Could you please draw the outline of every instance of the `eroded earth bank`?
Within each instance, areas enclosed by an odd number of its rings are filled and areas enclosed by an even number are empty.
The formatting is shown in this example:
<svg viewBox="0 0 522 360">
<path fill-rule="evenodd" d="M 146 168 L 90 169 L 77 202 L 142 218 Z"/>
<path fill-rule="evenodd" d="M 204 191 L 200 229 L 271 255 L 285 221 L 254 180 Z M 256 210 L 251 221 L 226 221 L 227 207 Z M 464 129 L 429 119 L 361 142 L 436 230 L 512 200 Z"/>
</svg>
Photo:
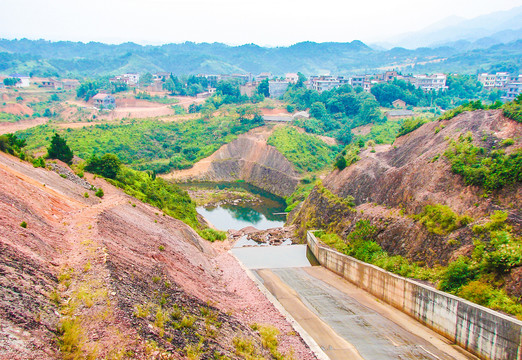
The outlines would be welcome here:
<svg viewBox="0 0 522 360">
<path fill-rule="evenodd" d="M 126 195 L 103 180 L 86 175 L 86 179 L 94 186 L 103 188 L 105 195 L 101 200 L 80 184 L 60 177 L 57 173 L 30 165 L 8 155 L 0 154 L 0 358 L 11 359 L 86 358 L 128 358 L 167 359 L 195 358 L 210 359 L 243 358 L 249 354 L 271 359 L 279 353 L 292 354 L 297 359 L 312 359 L 316 358 L 289 324 L 256 287 L 228 251 L 228 242 L 212 244 L 204 241 L 189 227 L 182 222 L 164 215 L 161 211 Z M 273 329 L 265 325 L 273 326 L 278 333 L 279 348 L 261 343 Z"/>
</svg>

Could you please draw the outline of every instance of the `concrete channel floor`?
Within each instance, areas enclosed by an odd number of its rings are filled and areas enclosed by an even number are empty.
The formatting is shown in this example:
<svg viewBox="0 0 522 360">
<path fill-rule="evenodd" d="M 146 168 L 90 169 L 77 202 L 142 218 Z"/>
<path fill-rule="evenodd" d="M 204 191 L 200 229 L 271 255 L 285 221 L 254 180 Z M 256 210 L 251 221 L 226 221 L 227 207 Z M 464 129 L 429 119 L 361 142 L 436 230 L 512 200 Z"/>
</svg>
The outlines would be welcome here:
<svg viewBox="0 0 522 360">
<path fill-rule="evenodd" d="M 380 360 L 389 359 L 478 359 L 457 346 L 450 344 L 448 340 L 437 334 L 408 316 L 388 305 L 381 302 L 370 294 L 350 283 L 323 267 L 316 267 L 265 269 L 251 269 L 283 306 L 320 346 L 330 359 Z"/>
</svg>

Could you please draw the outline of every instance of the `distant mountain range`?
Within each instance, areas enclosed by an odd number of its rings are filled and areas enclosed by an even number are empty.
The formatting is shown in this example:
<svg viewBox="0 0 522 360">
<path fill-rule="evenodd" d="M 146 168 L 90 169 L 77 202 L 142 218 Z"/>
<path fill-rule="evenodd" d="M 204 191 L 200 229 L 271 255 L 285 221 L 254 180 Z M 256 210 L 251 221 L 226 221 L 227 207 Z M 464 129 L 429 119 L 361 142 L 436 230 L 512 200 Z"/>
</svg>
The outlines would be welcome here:
<svg viewBox="0 0 522 360">
<path fill-rule="evenodd" d="M 522 39 L 522 6 L 505 11 L 495 12 L 470 19 L 466 19 L 457 17 L 450 17 L 429 26 L 422 30 L 393 37 L 386 42 L 375 44 L 381 47 L 388 48 L 399 46 L 411 49 L 422 47 L 436 47 L 445 46 L 458 47 L 465 46 L 466 49 L 487 48 L 494 45 Z"/>
<path fill-rule="evenodd" d="M 275 75 L 282 75 L 288 72 L 301 72 L 306 75 L 330 73 L 344 75 L 397 69 L 405 73 L 442 72 L 475 73 L 493 68 L 499 70 L 507 68 L 518 72 L 522 66 L 522 39 L 499 44 L 492 41 L 493 46 L 488 46 L 488 40 L 478 40 L 484 46 L 479 46 L 467 40 L 463 40 L 437 47 L 416 49 L 394 48 L 386 51 L 373 48 L 359 41 L 344 43 L 325 43 L 303 42 L 287 47 L 263 47 L 253 44 L 230 46 L 220 43 L 195 43 L 189 42 L 156 46 L 144 46 L 133 43 L 111 45 L 93 42 L 87 43 L 63 41 L 53 42 L 42 40 L 5 40 L 0 40 L 0 73 L 31 73 L 41 76 L 87 76 L 110 75 L 132 72 L 171 72 L 175 74 L 195 74 L 202 73 L 213 74 L 270 72 Z M 508 33 L 511 39 L 517 38 L 516 32 Z"/>
</svg>

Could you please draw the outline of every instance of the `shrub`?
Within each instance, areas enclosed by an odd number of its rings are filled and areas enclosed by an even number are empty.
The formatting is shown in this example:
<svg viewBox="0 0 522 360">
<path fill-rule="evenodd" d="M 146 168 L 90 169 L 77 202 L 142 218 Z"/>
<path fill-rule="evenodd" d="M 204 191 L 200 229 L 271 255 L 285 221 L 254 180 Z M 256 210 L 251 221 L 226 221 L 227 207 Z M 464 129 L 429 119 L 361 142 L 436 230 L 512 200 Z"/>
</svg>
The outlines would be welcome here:
<svg viewBox="0 0 522 360">
<path fill-rule="evenodd" d="M 501 188 L 507 185 L 518 182 L 522 182 L 522 148 L 510 154 L 506 155 L 503 150 L 487 150 L 473 145 L 471 133 L 465 135 L 461 135 L 457 140 L 451 140 L 448 148 L 444 154 L 451 163 L 452 172 L 462 175 L 466 184 L 482 186 L 486 191 L 490 191 Z"/>
<path fill-rule="evenodd" d="M 35 168 L 42 167 L 40 168 L 45 168 L 46 165 L 45 160 L 41 157 L 40 157 L 33 160 L 32 163 Z"/>
<path fill-rule="evenodd" d="M 428 122 L 428 120 L 421 118 L 417 118 L 419 119 L 411 118 L 413 119 L 408 119 L 403 122 L 397 134 L 397 137 L 399 137 L 407 134 L 417 129 L 423 125 Z"/>
<path fill-rule="evenodd" d="M 442 272 L 440 281 L 438 285 L 439 289 L 443 291 L 450 292 L 454 292 L 470 281 L 474 279 L 477 273 L 475 269 L 470 265 L 469 259 L 462 257 L 453 262 L 448 265 L 446 269 Z"/>
<path fill-rule="evenodd" d="M 221 231 L 208 228 L 205 229 L 197 231 L 199 235 L 203 238 L 209 241 L 213 242 L 217 240 L 225 240 L 226 238 L 226 233 L 222 231 Z"/>
<path fill-rule="evenodd" d="M 104 195 L 103 189 L 101 188 L 100 188 L 96 191 L 95 196 L 96 196 L 100 198 L 102 198 Z"/>
<path fill-rule="evenodd" d="M 514 140 L 510 138 L 506 138 L 508 139 L 503 140 L 500 145 L 500 146 L 505 147 L 506 147 L 510 146 L 514 144 Z"/>
<path fill-rule="evenodd" d="M 26 141 L 19 138 L 16 135 L 12 134 L 3 134 L 5 135 L 0 135 L 0 151 L 8 153 L 14 155 L 21 153 L 21 149 L 26 146 Z"/>
<path fill-rule="evenodd" d="M 502 107 L 504 116 L 520 123 L 522 123 L 522 94 L 520 94 L 516 99 L 503 105 Z"/>
<path fill-rule="evenodd" d="M 24 221 L 21 221 L 23 222 L 19 225 L 23 228 L 27 228 L 27 223 Z"/>
<path fill-rule="evenodd" d="M 335 154 L 329 146 L 323 141 L 312 135 L 300 132 L 292 127 L 282 127 L 276 129 L 268 139 L 267 143 L 277 148 L 295 167 L 300 172 L 310 172 L 322 169 L 333 160 Z"/>
<path fill-rule="evenodd" d="M 451 208 L 445 205 L 437 204 L 433 205 L 427 205 L 420 214 L 414 216 L 414 218 L 424 225 L 425 225 L 428 231 L 440 235 L 445 235 L 455 230 L 472 222 L 474 220 L 467 215 L 461 216 L 453 212 Z"/>
</svg>

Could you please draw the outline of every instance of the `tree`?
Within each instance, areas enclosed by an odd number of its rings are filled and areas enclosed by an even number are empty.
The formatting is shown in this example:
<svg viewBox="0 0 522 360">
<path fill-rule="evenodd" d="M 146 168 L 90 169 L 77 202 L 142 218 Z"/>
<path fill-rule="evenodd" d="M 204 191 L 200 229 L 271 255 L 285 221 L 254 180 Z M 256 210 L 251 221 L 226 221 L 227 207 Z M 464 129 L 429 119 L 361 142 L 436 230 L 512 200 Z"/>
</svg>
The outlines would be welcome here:
<svg viewBox="0 0 522 360">
<path fill-rule="evenodd" d="M 304 83 L 307 79 L 305 75 L 300 72 L 297 73 L 298 77 L 298 80 L 296 84 L 296 87 L 299 88 L 304 87 Z"/>
<path fill-rule="evenodd" d="M 140 86 L 146 87 L 153 83 L 153 75 L 149 72 L 140 77 Z"/>
<path fill-rule="evenodd" d="M 96 95 L 98 91 L 99 85 L 97 82 L 93 81 L 87 81 L 83 83 L 77 88 L 76 94 L 77 93 L 77 98 L 82 98 L 86 101 L 87 101 L 92 97 Z"/>
<path fill-rule="evenodd" d="M 261 81 L 257 89 L 258 94 L 260 94 L 266 97 L 269 97 L 270 95 L 269 90 L 269 86 L 268 79 L 264 79 L 266 80 Z"/>
<path fill-rule="evenodd" d="M 315 118 L 321 120 L 322 120 L 328 117 L 328 113 L 324 104 L 325 103 L 320 102 L 316 102 L 311 105 L 310 111 L 310 115 Z"/>
<path fill-rule="evenodd" d="M 73 157 L 73 153 L 67 144 L 65 139 L 61 138 L 56 132 L 51 140 L 51 144 L 47 149 L 48 153 L 46 157 L 54 159 L 58 159 L 68 164 L 71 164 Z"/>
<path fill-rule="evenodd" d="M 121 166 L 121 162 L 117 155 L 108 153 L 100 157 L 100 158 L 94 155 L 88 160 L 86 165 L 85 170 L 102 176 L 111 179 L 115 179 L 120 170 Z"/>
</svg>

